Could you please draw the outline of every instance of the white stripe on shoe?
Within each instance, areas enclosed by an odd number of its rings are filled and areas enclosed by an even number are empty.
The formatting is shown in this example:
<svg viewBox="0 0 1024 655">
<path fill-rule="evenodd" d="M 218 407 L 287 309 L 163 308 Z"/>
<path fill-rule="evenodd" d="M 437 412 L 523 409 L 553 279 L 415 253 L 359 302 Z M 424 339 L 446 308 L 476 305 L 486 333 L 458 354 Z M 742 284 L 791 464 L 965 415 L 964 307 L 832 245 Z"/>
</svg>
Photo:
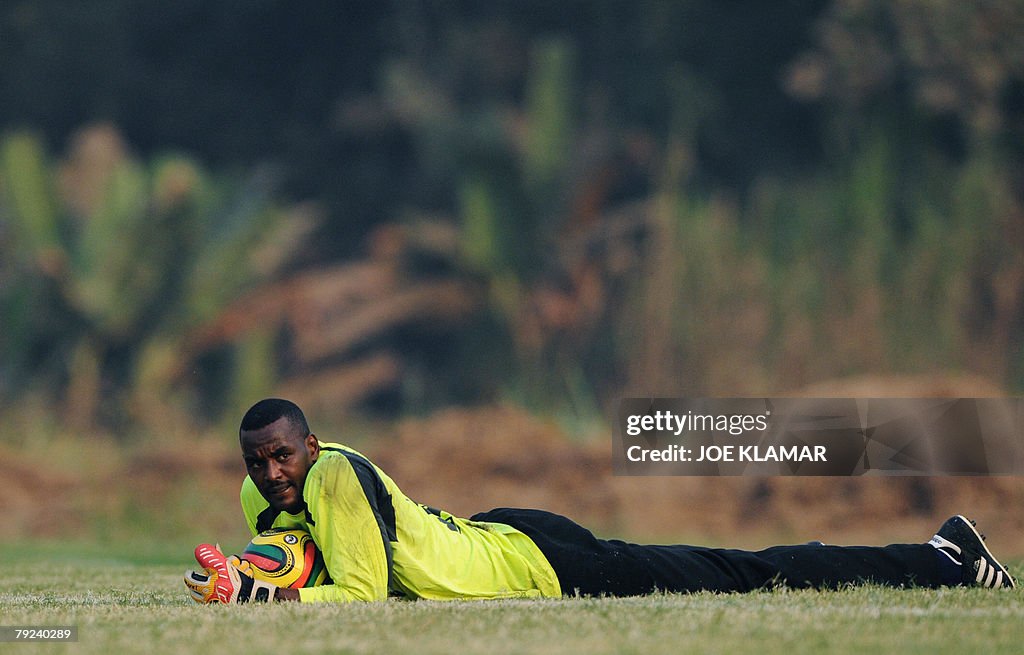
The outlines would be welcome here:
<svg viewBox="0 0 1024 655">
<path fill-rule="evenodd" d="M 950 549 L 958 554 L 962 554 L 962 550 L 960 546 L 936 534 L 930 539 L 929 544 L 939 550 Z"/>
</svg>

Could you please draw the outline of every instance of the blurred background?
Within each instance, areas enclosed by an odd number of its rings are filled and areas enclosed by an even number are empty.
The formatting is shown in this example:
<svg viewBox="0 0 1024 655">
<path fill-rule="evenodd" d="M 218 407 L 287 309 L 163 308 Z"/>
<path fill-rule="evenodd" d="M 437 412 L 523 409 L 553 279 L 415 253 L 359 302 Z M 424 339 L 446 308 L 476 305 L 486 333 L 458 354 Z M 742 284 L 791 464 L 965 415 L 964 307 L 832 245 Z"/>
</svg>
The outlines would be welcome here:
<svg viewBox="0 0 1024 655">
<path fill-rule="evenodd" d="M 769 540 L 923 540 L 953 510 L 999 525 L 995 544 L 1024 557 L 1024 483 L 1015 478 L 789 479 L 624 479 L 611 476 L 609 433 L 618 398 L 630 396 L 983 396 L 1020 394 L 1024 384 L 1024 4 L 1017 0 L 901 0 L 458 2 L 202 1 L 8 0 L 0 5 L 0 480 L 6 542 L 170 543 L 217 538 L 231 549 L 247 541 L 238 506 L 237 420 L 254 401 L 272 394 L 298 401 L 321 439 L 349 443 L 374 459 L 415 499 L 465 515 L 502 504 L 560 510 L 608 535 L 726 545 L 767 545 Z"/>
</svg>

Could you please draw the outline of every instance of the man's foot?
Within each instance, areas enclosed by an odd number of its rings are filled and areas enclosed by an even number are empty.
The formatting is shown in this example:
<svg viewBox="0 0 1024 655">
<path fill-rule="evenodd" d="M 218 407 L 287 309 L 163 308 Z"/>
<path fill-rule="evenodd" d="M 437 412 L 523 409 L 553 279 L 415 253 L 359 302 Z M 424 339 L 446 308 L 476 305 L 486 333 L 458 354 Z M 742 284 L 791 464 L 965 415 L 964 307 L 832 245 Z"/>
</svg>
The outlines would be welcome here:
<svg viewBox="0 0 1024 655">
<path fill-rule="evenodd" d="M 995 559 L 984 543 L 984 536 L 977 531 L 974 522 L 958 514 L 947 520 L 929 542 L 939 552 L 962 569 L 962 586 L 981 586 L 991 588 L 1015 588 L 1015 582 L 1005 567 Z"/>
</svg>

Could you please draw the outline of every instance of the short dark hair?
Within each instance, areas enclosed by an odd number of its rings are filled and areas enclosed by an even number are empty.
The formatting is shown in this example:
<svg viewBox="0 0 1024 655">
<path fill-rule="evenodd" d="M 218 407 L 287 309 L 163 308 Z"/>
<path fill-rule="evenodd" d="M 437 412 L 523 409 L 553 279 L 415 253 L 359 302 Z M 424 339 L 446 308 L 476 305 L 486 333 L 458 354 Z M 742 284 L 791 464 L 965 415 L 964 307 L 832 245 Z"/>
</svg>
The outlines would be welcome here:
<svg viewBox="0 0 1024 655">
<path fill-rule="evenodd" d="M 288 400 L 276 398 L 268 398 L 258 402 L 249 409 L 243 417 L 240 426 L 240 433 L 260 429 L 284 417 L 301 430 L 303 438 L 310 433 L 307 421 L 301 409 L 294 403 Z"/>
</svg>

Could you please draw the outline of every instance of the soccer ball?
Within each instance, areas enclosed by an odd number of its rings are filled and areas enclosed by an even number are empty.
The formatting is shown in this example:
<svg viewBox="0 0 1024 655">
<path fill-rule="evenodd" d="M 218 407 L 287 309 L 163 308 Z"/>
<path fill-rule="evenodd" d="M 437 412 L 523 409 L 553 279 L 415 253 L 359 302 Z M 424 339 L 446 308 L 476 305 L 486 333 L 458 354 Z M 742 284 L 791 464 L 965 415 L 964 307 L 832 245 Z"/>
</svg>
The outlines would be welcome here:
<svg viewBox="0 0 1024 655">
<path fill-rule="evenodd" d="M 310 534 L 300 529 L 274 528 L 257 534 L 240 555 L 240 559 L 249 562 L 252 576 L 280 587 L 294 588 L 311 587 L 329 583 L 329 577 L 321 551 L 317 547 Z"/>
</svg>

